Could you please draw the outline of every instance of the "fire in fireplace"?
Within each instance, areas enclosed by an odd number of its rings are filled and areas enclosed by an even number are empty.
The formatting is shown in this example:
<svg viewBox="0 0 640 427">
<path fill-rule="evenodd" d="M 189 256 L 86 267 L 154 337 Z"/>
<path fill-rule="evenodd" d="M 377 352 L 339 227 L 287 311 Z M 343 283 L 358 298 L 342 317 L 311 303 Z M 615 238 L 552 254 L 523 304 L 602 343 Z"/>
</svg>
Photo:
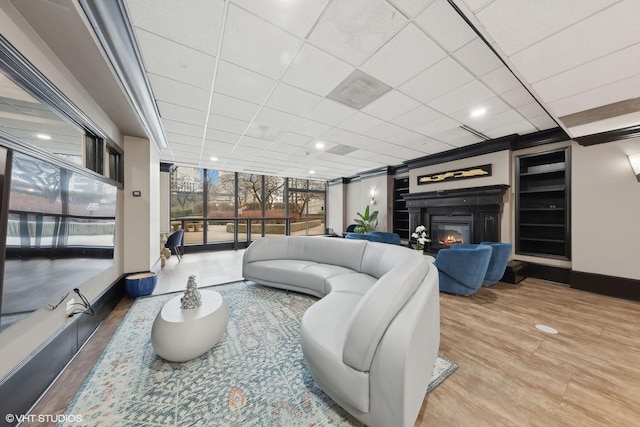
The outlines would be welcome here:
<svg viewBox="0 0 640 427">
<path fill-rule="evenodd" d="M 431 245 L 431 249 L 436 251 L 443 248 L 447 248 L 455 244 L 471 243 L 472 229 L 473 219 L 471 215 L 455 216 L 445 216 L 435 215 L 430 217 L 431 221 L 430 232 L 432 241 Z"/>
</svg>

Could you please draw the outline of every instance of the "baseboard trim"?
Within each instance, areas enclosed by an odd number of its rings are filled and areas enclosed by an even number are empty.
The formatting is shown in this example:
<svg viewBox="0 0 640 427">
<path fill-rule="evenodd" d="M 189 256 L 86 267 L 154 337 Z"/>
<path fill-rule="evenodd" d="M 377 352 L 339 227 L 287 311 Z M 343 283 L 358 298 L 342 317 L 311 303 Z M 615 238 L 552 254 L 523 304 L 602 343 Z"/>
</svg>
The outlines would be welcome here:
<svg viewBox="0 0 640 427">
<path fill-rule="evenodd" d="M 526 263 L 526 271 L 528 277 L 536 278 L 551 281 L 568 285 L 570 283 L 571 269 L 560 267 L 534 263 L 527 261 L 520 261 Z"/>
<path fill-rule="evenodd" d="M 32 353 L 20 366 L 15 369 L 0 382 L 0 413 L 21 415 L 27 413 L 72 359 L 86 341 L 125 295 L 124 274 L 91 303 L 95 312 L 95 316 L 83 315 L 76 315 L 64 327 Z M 0 426 L 14 426 L 17 422 L 9 423 L 4 417 L 0 417 Z"/>
<path fill-rule="evenodd" d="M 609 296 L 636 301 L 640 301 L 640 280 L 604 275 L 600 274 L 583 272 L 572 270 L 571 273 L 570 287 L 576 289 L 587 291 Z"/>
</svg>

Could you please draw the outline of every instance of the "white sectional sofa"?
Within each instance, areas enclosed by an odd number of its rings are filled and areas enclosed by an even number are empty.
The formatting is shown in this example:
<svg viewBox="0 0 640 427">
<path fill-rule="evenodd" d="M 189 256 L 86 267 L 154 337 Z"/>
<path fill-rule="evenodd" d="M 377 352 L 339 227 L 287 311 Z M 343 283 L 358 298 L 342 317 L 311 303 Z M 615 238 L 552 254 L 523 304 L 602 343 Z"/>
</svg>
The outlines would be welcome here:
<svg viewBox="0 0 640 427">
<path fill-rule="evenodd" d="M 306 293 L 322 298 L 306 311 L 301 321 L 301 344 L 306 363 L 315 382 L 336 402 L 357 419 L 370 426 L 413 426 L 420 410 L 437 356 L 440 336 L 438 272 L 420 253 L 404 247 L 361 240 L 350 240 L 338 238 L 293 236 L 260 239 L 253 242 L 245 252 L 243 262 L 243 278 L 264 285 Z"/>
</svg>

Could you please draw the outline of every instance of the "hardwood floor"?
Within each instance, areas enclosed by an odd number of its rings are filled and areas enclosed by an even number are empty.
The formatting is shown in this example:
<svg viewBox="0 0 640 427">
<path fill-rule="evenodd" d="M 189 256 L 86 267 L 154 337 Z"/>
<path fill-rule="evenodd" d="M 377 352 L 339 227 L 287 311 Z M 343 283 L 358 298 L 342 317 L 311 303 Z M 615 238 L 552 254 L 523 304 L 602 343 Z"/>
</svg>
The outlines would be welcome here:
<svg viewBox="0 0 640 427">
<path fill-rule="evenodd" d="M 527 279 L 517 285 L 499 283 L 491 288 L 482 288 L 472 298 L 441 294 L 441 336 L 440 353 L 458 363 L 460 368 L 426 398 L 416 426 L 514 426 L 533 425 L 556 426 L 640 426 L 640 407 L 637 402 L 640 391 L 640 349 L 637 342 L 640 332 L 640 303 L 612 298 L 575 290 L 535 279 Z M 118 306 L 33 410 L 33 414 L 62 414 L 66 407 L 132 303 L 126 298 Z M 558 330 L 557 336 L 536 330 L 536 324 L 548 325 Z M 25 422 L 24 426 L 45 425 Z"/>
<path fill-rule="evenodd" d="M 481 289 L 472 297 L 458 297 L 441 293 L 441 338 L 440 353 L 457 362 L 461 367 L 429 396 L 417 425 L 426 426 L 511 426 L 534 425 L 557 426 L 640 426 L 640 407 L 637 402 L 640 391 L 640 349 L 637 342 L 640 332 L 640 303 L 597 295 L 534 279 L 527 279 L 518 285 L 503 284 Z M 559 330 L 557 335 L 546 334 L 534 328 L 537 323 L 547 325 Z"/>
</svg>

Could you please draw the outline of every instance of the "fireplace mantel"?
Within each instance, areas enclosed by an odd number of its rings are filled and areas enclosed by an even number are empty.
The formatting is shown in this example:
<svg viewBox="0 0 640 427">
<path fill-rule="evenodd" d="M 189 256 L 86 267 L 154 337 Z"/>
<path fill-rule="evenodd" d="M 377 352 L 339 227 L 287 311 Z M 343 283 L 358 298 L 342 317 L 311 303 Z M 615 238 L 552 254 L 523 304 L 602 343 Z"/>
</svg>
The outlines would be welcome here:
<svg viewBox="0 0 640 427">
<path fill-rule="evenodd" d="M 503 197 L 509 185 L 494 185 L 489 186 L 427 192 L 403 194 L 409 214 L 409 222 L 410 230 L 414 230 L 416 226 L 421 224 L 430 228 L 432 216 L 472 216 L 473 227 L 471 243 L 479 243 L 483 241 L 500 241 L 500 215 L 503 209 Z"/>
</svg>

